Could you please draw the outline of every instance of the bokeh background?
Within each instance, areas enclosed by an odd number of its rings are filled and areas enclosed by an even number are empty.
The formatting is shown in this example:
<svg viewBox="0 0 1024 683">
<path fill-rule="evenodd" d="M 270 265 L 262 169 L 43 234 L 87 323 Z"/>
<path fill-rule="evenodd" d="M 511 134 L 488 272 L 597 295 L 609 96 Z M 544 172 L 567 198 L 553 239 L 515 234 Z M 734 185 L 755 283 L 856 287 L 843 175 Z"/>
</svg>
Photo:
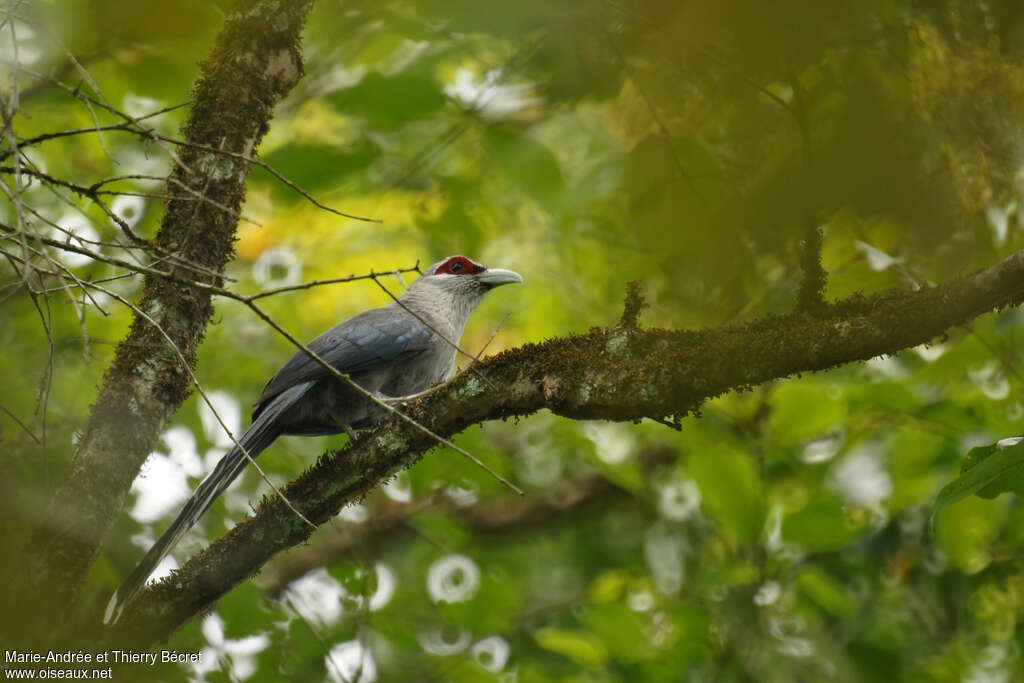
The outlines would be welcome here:
<svg viewBox="0 0 1024 683">
<path fill-rule="evenodd" d="M 462 340 L 466 350 L 488 352 L 616 322 L 628 280 L 640 280 L 650 304 L 640 324 L 667 327 L 716 327 L 794 308 L 808 232 L 821 227 L 827 299 L 941 282 L 994 263 L 1024 245 L 1019 203 L 1024 145 L 1024 6 L 1013 0 L 717 1 L 320 1 L 309 18 L 304 43 L 307 75 L 278 110 L 258 156 L 326 205 L 382 222 L 347 221 L 314 206 L 263 169 L 253 169 L 229 275 L 239 293 L 432 262 L 455 252 L 522 273 L 526 283 L 488 296 Z M 967 498 L 931 518 L 935 495 L 956 476 L 967 449 L 1023 432 L 1020 312 L 989 314 L 924 348 L 716 398 L 674 432 L 659 424 L 575 422 L 543 414 L 469 429 L 455 440 L 527 491 L 520 499 L 454 452 L 439 448 L 220 601 L 214 611 L 181 629 L 165 647 L 204 653 L 202 666 L 131 667 L 133 680 L 261 681 L 1013 681 L 1024 671 L 1024 512 L 1017 497 Z M 183 103 L 230 5 L 201 1 L 40 0 L 12 6 L 0 38 L 5 98 L 19 85 L 20 113 L 12 125 L 21 138 L 117 121 L 11 63 L 99 92 L 112 105 L 137 117 Z M 66 294 L 30 298 L 0 262 L 1 492 L 11 509 L 32 510 L 58 482 L 130 312 L 112 299 L 82 300 L 87 337 Z M 102 604 L 231 442 L 195 396 L 186 403 L 148 462 L 89 582 L 90 599 Z M 249 404 L 294 349 L 238 302 L 221 300 L 200 354 L 197 376 L 235 433 L 248 422 Z M 52 138 L 24 149 L 30 164 L 85 186 L 113 176 L 166 175 L 171 162 L 159 146 L 113 131 Z M 372 281 L 302 290 L 265 299 L 265 308 L 296 337 L 307 340 L 349 315 L 390 300 Z M 63 228 L 119 257 L 118 228 L 87 199 L 37 183 L 25 188 L 25 202 Z M 161 570 L 167 572 L 246 514 L 268 487 L 251 471 L 214 506 Z M 344 439 L 281 439 L 260 458 L 272 481 L 283 484 Z M 112 207 L 144 237 L 155 234 L 163 207 L 157 198 L 124 195 Z M 110 264 L 61 254 L 80 275 L 94 280 L 124 274 Z M 177 136 L 186 108 L 146 120 L 162 134 Z M 108 187 L 142 194 L 166 192 L 158 181 L 128 178 Z M 3 548 L 24 544 L 23 528 L 0 525 Z M 131 299 L 142 279 L 128 276 L 108 285 Z M 0 222 L 14 221 L 14 205 L 0 198 Z M 412 275 L 382 279 L 397 294 Z"/>
</svg>

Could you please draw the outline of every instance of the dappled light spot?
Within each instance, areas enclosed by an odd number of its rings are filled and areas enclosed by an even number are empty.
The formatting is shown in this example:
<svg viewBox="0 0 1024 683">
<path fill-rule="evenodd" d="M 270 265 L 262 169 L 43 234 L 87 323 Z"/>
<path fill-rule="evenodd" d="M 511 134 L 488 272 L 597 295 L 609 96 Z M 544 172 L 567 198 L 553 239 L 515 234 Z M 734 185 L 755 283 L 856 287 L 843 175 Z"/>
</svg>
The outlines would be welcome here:
<svg viewBox="0 0 1024 683">
<path fill-rule="evenodd" d="M 243 681 L 251 677 L 257 670 L 256 656 L 270 646 L 270 638 L 263 633 L 237 639 L 227 639 L 224 620 L 215 611 L 203 620 L 201 630 L 208 645 L 201 650 L 199 661 L 185 664 L 198 678 L 194 680 L 206 681 L 206 675 L 221 670 L 232 680 Z"/>
<path fill-rule="evenodd" d="M 805 463 L 812 464 L 817 464 L 829 461 L 837 455 L 843 443 L 843 434 L 833 434 L 828 436 L 813 440 L 806 443 L 801 454 L 801 458 Z"/>
<path fill-rule="evenodd" d="M 765 549 L 768 553 L 779 553 L 783 550 L 784 546 L 782 535 L 782 524 L 784 516 L 784 510 L 781 504 L 775 503 L 769 509 L 766 516 L 762 533 L 763 542 Z"/>
<path fill-rule="evenodd" d="M 292 249 L 284 247 L 272 247 L 264 250 L 253 264 L 252 269 L 252 276 L 255 281 L 267 289 L 295 285 L 301 282 L 303 270 L 302 261 Z"/>
<path fill-rule="evenodd" d="M 883 271 L 895 265 L 902 264 L 905 259 L 893 257 L 881 250 L 865 242 L 859 240 L 854 243 L 860 251 L 864 254 L 867 259 L 870 268 L 874 271 Z"/>
<path fill-rule="evenodd" d="M 366 521 L 369 517 L 369 512 L 365 505 L 361 503 L 354 503 L 346 506 L 339 511 L 337 517 L 345 521 L 356 524 L 360 524 Z"/>
<path fill-rule="evenodd" d="M 417 633 L 417 639 L 423 650 L 431 654 L 442 656 L 449 656 L 457 654 L 465 650 L 471 642 L 471 634 L 466 629 L 449 627 L 438 627 Z"/>
<path fill-rule="evenodd" d="M 763 583 L 758 589 L 754 596 L 754 603 L 759 606 L 766 606 L 771 605 L 777 602 L 781 594 L 781 586 L 777 581 L 771 580 Z"/>
<path fill-rule="evenodd" d="M 118 195 L 110 205 L 110 211 L 124 222 L 130 228 L 134 228 L 141 220 L 145 212 L 146 202 L 145 198 L 134 195 Z M 116 227 L 120 227 L 117 222 L 112 219 L 109 222 Z"/>
<path fill-rule="evenodd" d="M 486 670 L 492 673 L 499 673 L 505 668 L 510 652 L 510 647 L 507 641 L 500 636 L 491 636 L 475 642 L 470 650 L 475 661 Z"/>
<path fill-rule="evenodd" d="M 811 656 L 814 652 L 813 644 L 806 638 L 802 636 L 806 629 L 806 620 L 801 616 L 772 615 L 768 620 L 768 632 L 779 641 L 776 645 L 777 651 L 784 655 L 796 658 L 805 658 Z"/>
<path fill-rule="evenodd" d="M 89 219 L 77 212 L 69 212 L 60 217 L 56 222 L 57 227 L 51 229 L 49 237 L 74 249 L 86 250 L 92 252 L 99 252 L 100 246 L 90 243 L 99 241 L 100 237 Z M 93 258 L 88 255 L 55 247 L 51 250 L 60 261 L 73 268 L 79 267 L 92 263 Z"/>
<path fill-rule="evenodd" d="M 664 523 L 655 523 L 645 534 L 643 547 L 644 555 L 654 583 L 663 594 L 672 595 L 678 593 L 682 586 L 685 568 L 685 557 L 689 548 L 680 532 Z"/>
<path fill-rule="evenodd" d="M 0 61 L 6 64 L 12 64 L 33 65 L 39 62 L 46 56 L 45 43 L 39 40 L 39 35 L 37 31 L 20 19 L 15 19 L 13 14 L 7 13 L 3 32 L 0 36 Z M 12 13 L 13 8 L 7 10 Z M 12 40 L 13 35 L 17 40 Z"/>
<path fill-rule="evenodd" d="M 947 345 L 940 343 L 933 343 L 931 344 L 924 344 L 914 347 L 914 351 L 916 351 L 921 358 L 930 363 L 939 359 L 947 351 Z"/>
<path fill-rule="evenodd" d="M 898 358 L 891 356 L 876 356 L 866 361 L 864 365 L 870 374 L 893 379 L 900 379 L 905 378 L 909 373 L 903 364 Z"/>
<path fill-rule="evenodd" d="M 632 452 L 635 442 L 634 432 L 627 426 L 612 422 L 594 421 L 587 421 L 582 426 L 583 433 L 594 445 L 597 456 L 604 462 L 611 465 L 617 465 L 625 462 Z"/>
<path fill-rule="evenodd" d="M 981 385 L 982 391 L 989 400 L 998 401 L 1006 399 L 1010 393 L 1010 384 L 1006 377 L 1001 374 L 994 374 L 983 381 Z"/>
<path fill-rule="evenodd" d="M 464 555 L 454 554 L 438 559 L 430 566 L 427 576 L 427 587 L 429 595 L 434 602 L 443 602 L 454 603 L 467 601 L 475 595 L 480 586 L 481 577 L 479 568 L 472 559 Z"/>
<path fill-rule="evenodd" d="M 533 95 L 533 86 L 528 84 L 505 85 L 501 84 L 505 74 L 500 70 L 487 71 L 481 80 L 477 80 L 475 74 L 469 69 L 459 68 L 452 83 L 444 87 L 445 94 L 459 102 L 465 108 L 477 111 L 490 118 L 503 118 L 514 114 L 525 108 L 538 104 L 542 101 Z"/>
<path fill-rule="evenodd" d="M 475 503 L 478 501 L 478 486 L 473 482 L 469 480 L 463 479 L 459 485 L 454 484 L 444 487 L 444 494 L 458 507 L 466 507 Z"/>
<path fill-rule="evenodd" d="M 542 443 L 535 447 L 531 445 L 524 448 L 516 462 L 516 470 L 518 478 L 527 484 L 538 487 L 544 487 L 552 485 L 562 476 L 563 468 L 562 456 L 547 444 Z"/>
<path fill-rule="evenodd" d="M 835 486 L 846 501 L 854 505 L 869 508 L 876 508 L 892 494 L 893 486 L 891 477 L 883 466 L 881 447 L 876 442 L 869 442 L 856 447 L 833 466 L 831 473 Z"/>
<path fill-rule="evenodd" d="M 815 652 L 812 644 L 807 638 L 793 637 L 787 638 L 783 638 L 777 646 L 777 650 L 782 654 L 796 658 L 805 658 L 809 657 Z"/>
<path fill-rule="evenodd" d="M 206 393 L 210 404 L 202 400 L 198 402 L 198 411 L 200 419 L 206 438 L 218 448 L 230 448 L 235 444 L 225 429 L 229 430 L 237 439 L 240 434 L 242 422 L 241 405 L 237 398 L 229 392 L 219 390 Z M 216 419 L 219 414 L 220 420 Z"/>
<path fill-rule="evenodd" d="M 157 116 L 148 116 L 166 107 L 166 103 L 152 97 L 129 92 L 125 94 L 122 100 L 122 108 L 125 113 L 134 118 L 149 117 L 145 119 L 145 125 L 150 128 L 161 124 L 166 120 L 167 114 L 161 114 Z"/>
<path fill-rule="evenodd" d="M 377 667 L 376 662 L 369 648 L 357 639 L 339 643 L 332 647 L 324 660 L 329 679 L 335 683 L 374 683 L 377 679 Z"/>
<path fill-rule="evenodd" d="M 410 479 L 407 471 L 405 469 L 381 487 L 387 497 L 396 502 L 401 503 L 409 503 L 412 499 L 412 493 Z"/>
<path fill-rule="evenodd" d="M 386 564 L 378 562 L 374 565 L 374 569 L 376 576 L 376 588 L 374 592 L 370 597 L 368 603 L 368 607 L 371 612 L 380 610 L 388 604 L 392 598 L 397 587 L 397 578 L 395 574 Z"/>
<path fill-rule="evenodd" d="M 329 627 L 337 622 L 343 611 L 342 600 L 348 594 L 341 584 L 330 575 L 325 568 L 321 567 L 310 572 L 290 584 L 287 590 L 288 602 L 301 617 L 311 623 Z"/>
<path fill-rule="evenodd" d="M 627 603 L 630 609 L 637 612 L 648 612 L 655 606 L 655 597 L 649 590 L 637 590 L 630 592 L 627 598 Z"/>
<path fill-rule="evenodd" d="M 169 555 L 162 559 L 160 563 L 156 567 L 148 579 L 148 583 L 156 582 L 170 575 L 172 571 L 178 569 L 180 565 L 173 556 Z M 147 549 L 152 545 L 152 541 L 144 548 Z"/>
<path fill-rule="evenodd" d="M 1006 241 L 1009 233 L 1010 219 L 1017 212 L 1017 200 L 1012 200 L 1003 206 L 992 203 L 986 208 L 985 215 L 988 224 L 993 234 L 994 241 L 999 245 L 1003 245 Z"/>
<path fill-rule="evenodd" d="M 660 488 L 658 502 L 659 512 L 667 519 L 674 521 L 683 521 L 694 515 L 699 514 L 701 498 L 700 490 L 692 479 L 678 480 L 668 482 Z"/>
<path fill-rule="evenodd" d="M 131 490 L 137 495 L 130 514 L 135 520 L 145 523 L 152 523 L 178 507 L 188 498 L 193 490 L 187 478 L 200 476 L 203 472 L 202 464 L 196 448 L 196 439 L 188 428 L 181 426 L 169 428 L 161 438 L 167 448 L 167 454 L 156 450 L 150 455 L 143 467 L 141 475 L 134 480 Z"/>
</svg>

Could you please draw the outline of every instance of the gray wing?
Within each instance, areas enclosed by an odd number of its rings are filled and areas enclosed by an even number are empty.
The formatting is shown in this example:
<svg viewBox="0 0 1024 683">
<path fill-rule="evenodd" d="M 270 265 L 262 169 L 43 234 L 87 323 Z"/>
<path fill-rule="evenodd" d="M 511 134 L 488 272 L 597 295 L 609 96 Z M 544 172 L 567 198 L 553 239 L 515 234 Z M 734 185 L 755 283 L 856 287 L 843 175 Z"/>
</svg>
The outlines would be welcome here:
<svg viewBox="0 0 1024 683">
<path fill-rule="evenodd" d="M 363 312 L 343 322 L 320 335 L 306 346 L 340 372 L 349 374 L 368 372 L 424 353 L 430 346 L 431 330 L 401 308 L 389 306 Z M 270 399 L 293 386 L 310 381 L 332 377 L 331 373 L 301 349 L 278 372 L 267 384 L 263 393 L 255 403 L 258 407 L 254 417 Z"/>
</svg>

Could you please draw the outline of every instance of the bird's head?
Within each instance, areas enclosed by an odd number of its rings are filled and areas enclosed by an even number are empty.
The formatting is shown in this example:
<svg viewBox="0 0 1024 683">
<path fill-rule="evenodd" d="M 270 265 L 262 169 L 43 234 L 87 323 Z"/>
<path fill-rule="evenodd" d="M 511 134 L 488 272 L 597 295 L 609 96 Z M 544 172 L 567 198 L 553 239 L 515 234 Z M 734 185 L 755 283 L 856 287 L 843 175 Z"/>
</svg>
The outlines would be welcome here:
<svg viewBox="0 0 1024 683">
<path fill-rule="evenodd" d="M 489 268 L 464 256 L 457 255 L 446 258 L 434 264 L 424 271 L 420 281 L 454 292 L 475 293 L 481 295 L 494 288 L 502 285 L 523 282 L 522 277 L 514 271 L 497 268 Z"/>
<path fill-rule="evenodd" d="M 456 255 L 446 258 L 430 266 L 400 297 L 401 302 L 423 311 L 434 311 L 447 317 L 460 332 L 470 314 L 488 291 L 502 285 L 523 282 L 522 277 L 514 271 L 497 268 L 489 268 L 464 256 Z"/>
</svg>

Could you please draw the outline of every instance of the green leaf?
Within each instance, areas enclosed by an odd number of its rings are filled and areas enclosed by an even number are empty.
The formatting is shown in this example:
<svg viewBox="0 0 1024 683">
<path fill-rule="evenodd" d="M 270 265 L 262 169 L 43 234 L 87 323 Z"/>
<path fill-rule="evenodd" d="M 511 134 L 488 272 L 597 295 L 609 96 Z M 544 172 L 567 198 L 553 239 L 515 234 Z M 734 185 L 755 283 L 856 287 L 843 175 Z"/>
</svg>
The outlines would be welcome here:
<svg viewBox="0 0 1024 683">
<path fill-rule="evenodd" d="M 763 517 L 761 483 L 752 458 L 748 454 L 730 449 L 701 450 L 691 455 L 688 467 L 701 492 L 702 505 L 717 519 L 744 541 L 749 542 L 757 538 L 762 527 Z"/>
<path fill-rule="evenodd" d="M 991 499 L 1004 492 L 1010 491 L 1018 493 L 1024 492 L 1024 442 L 1008 448 L 1000 449 L 994 444 L 974 448 L 969 451 L 962 467 L 960 476 L 941 490 L 936 499 L 932 519 L 944 508 L 972 494 Z"/>
<path fill-rule="evenodd" d="M 987 500 L 977 496 L 969 496 L 954 504 L 943 508 L 934 517 L 935 536 L 950 565 L 969 575 L 979 573 L 992 563 L 991 545 L 999 535 L 1009 507 L 1006 499 L 998 500 Z"/>
<path fill-rule="evenodd" d="M 840 426 L 843 422 L 846 412 L 841 392 L 831 386 L 820 384 L 810 384 L 790 382 L 782 385 L 772 395 L 772 411 L 770 421 L 770 429 L 775 441 L 781 445 L 792 446 L 826 435 Z"/>
<path fill-rule="evenodd" d="M 604 604 L 613 602 L 619 599 L 626 585 L 628 577 L 626 573 L 620 570 L 609 570 L 604 572 L 592 581 L 588 591 L 590 601 L 597 604 Z"/>
<path fill-rule="evenodd" d="M 378 73 L 370 73 L 357 85 L 330 96 L 326 98 L 343 114 L 362 116 L 379 128 L 392 129 L 435 112 L 445 104 L 446 100 L 439 83 L 423 71 L 430 65 L 417 65 L 417 70 L 404 72 L 393 76 L 384 76 Z"/>
<path fill-rule="evenodd" d="M 548 627 L 540 629 L 534 634 L 534 638 L 539 646 L 548 650 L 562 655 L 583 666 L 596 666 L 604 664 L 608 659 L 608 652 L 603 643 L 598 637 L 585 630 Z"/>
<path fill-rule="evenodd" d="M 810 565 L 802 572 L 797 580 L 797 585 L 802 593 L 824 610 L 836 616 L 848 619 L 853 618 L 857 612 L 857 607 L 844 585 L 818 566 Z"/>
<path fill-rule="evenodd" d="M 497 127 L 490 127 L 485 133 L 484 142 L 499 167 L 511 180 L 549 212 L 555 214 L 560 212 L 564 203 L 565 191 L 565 182 L 558 162 L 550 150 L 539 142 L 525 135 L 517 135 Z"/>
<path fill-rule="evenodd" d="M 783 538 L 788 542 L 794 542 L 813 552 L 831 552 L 847 546 L 861 535 L 862 530 L 852 525 L 848 520 L 840 503 L 836 500 L 826 499 L 812 502 L 801 510 L 786 517 L 783 522 L 782 529 Z"/>
<path fill-rule="evenodd" d="M 644 633 L 644 625 L 637 612 L 620 603 L 589 606 L 580 616 L 581 622 L 599 636 L 616 658 L 629 661 L 643 658 L 651 645 Z"/>
<path fill-rule="evenodd" d="M 290 144 L 277 149 L 262 158 L 279 173 L 288 178 L 304 189 L 310 190 L 337 185 L 341 177 L 350 173 L 363 170 L 379 156 L 380 151 L 375 145 L 366 143 L 349 149 L 339 149 L 329 146 Z M 272 183 L 272 187 L 279 188 L 282 194 L 295 193 L 290 189 L 273 179 L 270 173 L 259 167 L 255 167 L 251 176 Z"/>
</svg>

